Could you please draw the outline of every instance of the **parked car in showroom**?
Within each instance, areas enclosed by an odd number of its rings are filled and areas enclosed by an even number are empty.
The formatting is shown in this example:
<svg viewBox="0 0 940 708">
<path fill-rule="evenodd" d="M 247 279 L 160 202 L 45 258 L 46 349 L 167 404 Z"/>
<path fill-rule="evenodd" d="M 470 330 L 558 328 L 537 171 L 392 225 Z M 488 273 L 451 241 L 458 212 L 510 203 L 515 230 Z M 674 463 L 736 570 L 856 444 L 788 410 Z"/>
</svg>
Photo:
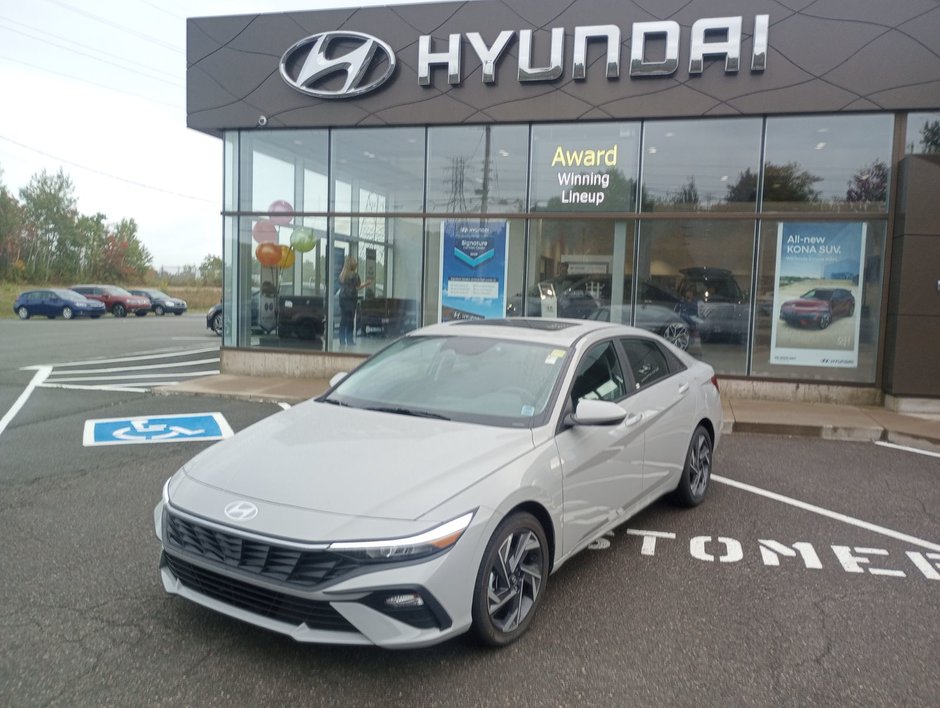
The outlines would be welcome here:
<svg viewBox="0 0 940 708">
<path fill-rule="evenodd" d="M 78 317 L 100 318 L 105 312 L 105 306 L 100 302 L 86 298 L 84 295 L 69 289 L 61 288 L 47 288 L 27 291 L 20 293 L 13 305 L 13 310 L 21 320 L 26 320 L 33 316 L 44 316 L 50 319 L 54 319 L 60 316 L 64 319 L 69 320 Z"/>
<path fill-rule="evenodd" d="M 750 314 L 748 299 L 730 270 L 724 268 L 708 267 L 688 267 L 680 270 L 681 278 L 677 289 L 679 294 L 686 302 L 685 310 L 701 320 L 700 334 L 703 342 L 720 340 L 738 342 L 746 341 Z"/>
<path fill-rule="evenodd" d="M 170 313 L 178 316 L 184 314 L 188 308 L 186 301 L 178 298 L 174 298 L 157 289 L 143 288 L 136 288 L 128 290 L 131 294 L 147 298 L 150 302 L 150 309 L 155 315 L 160 316 Z"/>
<path fill-rule="evenodd" d="M 271 416 L 210 447 L 182 466 L 165 484 L 153 517 L 161 547 L 160 570 L 164 590 L 210 609 L 300 641 L 400 648 L 433 645 L 469 630 L 485 645 L 501 646 L 520 638 L 536 615 L 552 574 L 573 556 L 665 494 L 687 507 L 704 501 L 722 426 L 722 409 L 714 370 L 650 332 L 617 324 L 585 320 L 510 318 L 447 322 L 409 332 L 346 374 L 336 374 L 327 393 Z"/>
<path fill-rule="evenodd" d="M 851 317 L 855 310 L 855 297 L 849 290 L 842 288 L 813 288 L 796 299 L 788 300 L 781 305 L 780 318 L 792 326 L 804 326 L 809 325 L 824 329 L 828 327 L 836 317 Z"/>
<path fill-rule="evenodd" d="M 129 313 L 133 313 L 138 316 L 145 316 L 150 311 L 150 300 L 141 296 L 133 295 L 125 289 L 113 285 L 91 284 L 73 285 L 71 289 L 90 299 L 96 300 L 104 304 L 107 311 L 112 313 L 116 317 L 124 317 Z"/>
</svg>

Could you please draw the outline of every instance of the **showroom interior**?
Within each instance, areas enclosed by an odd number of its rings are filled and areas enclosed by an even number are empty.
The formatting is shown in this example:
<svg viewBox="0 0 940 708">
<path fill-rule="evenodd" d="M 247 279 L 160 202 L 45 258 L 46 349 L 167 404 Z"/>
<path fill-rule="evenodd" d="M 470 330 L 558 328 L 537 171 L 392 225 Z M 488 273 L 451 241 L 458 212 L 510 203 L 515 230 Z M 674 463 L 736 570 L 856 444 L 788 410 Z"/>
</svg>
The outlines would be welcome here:
<svg viewBox="0 0 940 708">
<path fill-rule="evenodd" d="M 851 2 L 831 3 L 824 18 L 760 1 L 737 19 L 731 3 L 713 0 L 687 8 L 658 8 L 659 17 L 588 2 L 471 2 L 189 20 L 189 126 L 220 137 L 224 162 L 224 292 L 223 369 L 281 367 L 318 376 L 351 366 L 348 358 L 368 356 L 408 330 L 444 320 L 495 316 L 568 317 L 621 322 L 651 330 L 712 365 L 724 381 L 785 389 L 798 384 L 870 401 L 940 396 L 940 210 L 940 105 L 938 36 L 916 35 L 940 24 L 940 12 L 923 13 L 915 2 L 861 18 Z M 292 86 L 292 50 L 305 38 L 333 33 L 334 58 L 356 48 L 360 35 L 380 39 L 391 58 L 368 69 L 385 83 L 361 95 L 317 97 Z M 362 283 L 355 315 L 355 344 L 338 338 L 340 276 L 352 255 Z M 932 51 L 925 57 L 901 53 L 910 43 Z M 835 39 L 823 49 L 815 41 L 822 30 Z M 887 49 L 911 60 L 883 62 Z"/>
</svg>

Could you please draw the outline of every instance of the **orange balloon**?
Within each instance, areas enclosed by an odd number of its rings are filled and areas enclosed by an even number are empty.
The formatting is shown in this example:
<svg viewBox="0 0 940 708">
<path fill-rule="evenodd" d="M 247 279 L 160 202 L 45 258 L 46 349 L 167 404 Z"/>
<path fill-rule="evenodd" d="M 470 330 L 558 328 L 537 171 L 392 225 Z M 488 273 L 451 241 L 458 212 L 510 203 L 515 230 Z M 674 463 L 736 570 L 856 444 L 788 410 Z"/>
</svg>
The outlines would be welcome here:
<svg viewBox="0 0 940 708">
<path fill-rule="evenodd" d="M 295 260 L 294 252 L 288 245 L 279 245 L 280 255 L 280 259 L 278 265 L 278 267 L 283 269 L 293 267 Z"/>
<path fill-rule="evenodd" d="M 281 252 L 278 244 L 271 242 L 263 242 L 258 245 L 255 252 L 257 260 L 264 266 L 277 266 L 281 258 Z"/>
<path fill-rule="evenodd" d="M 253 227 L 252 236 L 258 243 L 273 242 L 277 241 L 277 230 L 274 223 L 267 220 L 258 220 Z"/>
</svg>

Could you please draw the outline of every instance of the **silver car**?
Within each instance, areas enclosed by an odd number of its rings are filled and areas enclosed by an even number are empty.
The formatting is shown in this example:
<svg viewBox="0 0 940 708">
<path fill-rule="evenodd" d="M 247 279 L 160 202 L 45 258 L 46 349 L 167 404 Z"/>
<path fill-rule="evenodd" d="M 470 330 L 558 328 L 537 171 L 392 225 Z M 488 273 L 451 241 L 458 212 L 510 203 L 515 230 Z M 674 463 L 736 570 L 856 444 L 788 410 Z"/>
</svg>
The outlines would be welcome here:
<svg viewBox="0 0 940 708">
<path fill-rule="evenodd" d="M 483 643 L 499 646 L 514 641 L 531 625 L 551 575 L 576 553 L 666 493 L 685 506 L 699 505 L 706 493 L 723 419 L 714 370 L 648 331 L 596 321 L 517 318 L 443 323 L 409 333 L 366 361 L 320 397 L 270 417 L 201 452 L 167 481 L 153 517 L 162 548 L 160 571 L 165 589 L 208 608 L 306 642 L 411 647 L 431 645 L 470 629 Z"/>
</svg>

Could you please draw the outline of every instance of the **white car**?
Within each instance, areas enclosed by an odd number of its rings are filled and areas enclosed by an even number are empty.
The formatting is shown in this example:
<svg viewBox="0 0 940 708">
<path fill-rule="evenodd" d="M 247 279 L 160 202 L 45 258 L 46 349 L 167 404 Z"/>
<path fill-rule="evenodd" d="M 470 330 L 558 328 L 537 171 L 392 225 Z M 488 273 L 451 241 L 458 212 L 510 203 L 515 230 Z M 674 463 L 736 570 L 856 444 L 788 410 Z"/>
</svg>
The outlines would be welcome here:
<svg viewBox="0 0 940 708">
<path fill-rule="evenodd" d="M 372 357 L 320 397 L 270 417 L 203 451 L 169 479 L 153 514 L 162 549 L 160 567 L 165 590 L 209 608 L 305 642 L 411 647 L 430 645 L 471 629 L 487 645 L 504 645 L 518 638 L 532 622 L 551 575 L 576 553 L 666 493 L 688 507 L 705 498 L 723 419 L 714 370 L 648 331 L 596 321 L 521 318 L 454 322 L 414 330 Z"/>
</svg>

